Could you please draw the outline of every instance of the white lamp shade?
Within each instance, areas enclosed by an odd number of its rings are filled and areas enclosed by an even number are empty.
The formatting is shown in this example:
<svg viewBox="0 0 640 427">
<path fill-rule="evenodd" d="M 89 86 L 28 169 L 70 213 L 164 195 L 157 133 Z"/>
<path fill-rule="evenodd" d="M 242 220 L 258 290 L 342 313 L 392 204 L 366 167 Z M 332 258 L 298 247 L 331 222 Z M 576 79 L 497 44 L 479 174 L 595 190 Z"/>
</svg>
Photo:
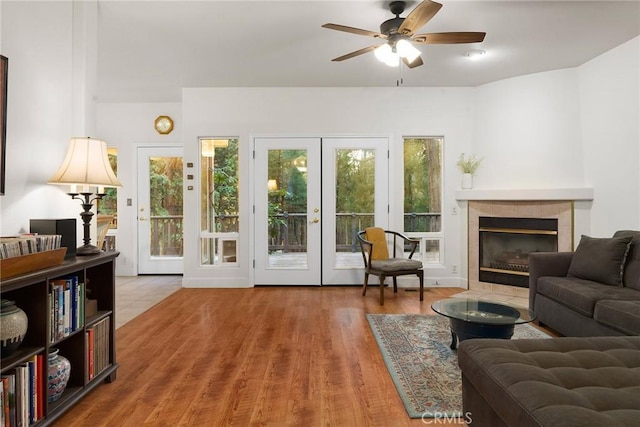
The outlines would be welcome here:
<svg viewBox="0 0 640 427">
<path fill-rule="evenodd" d="M 95 186 L 104 187 L 121 187 L 121 184 L 110 165 L 107 150 L 106 142 L 101 140 L 84 137 L 71 138 L 66 156 L 62 164 L 49 181 L 50 184 Z"/>
<path fill-rule="evenodd" d="M 406 59 L 410 64 L 419 57 L 421 53 L 412 43 L 406 40 L 402 39 L 396 43 L 396 48 L 398 53 L 401 57 Z"/>
<path fill-rule="evenodd" d="M 392 47 L 388 44 L 384 44 L 374 49 L 374 54 L 378 60 L 385 63 L 389 66 L 399 66 L 399 57 L 398 53 L 394 51 Z"/>
</svg>

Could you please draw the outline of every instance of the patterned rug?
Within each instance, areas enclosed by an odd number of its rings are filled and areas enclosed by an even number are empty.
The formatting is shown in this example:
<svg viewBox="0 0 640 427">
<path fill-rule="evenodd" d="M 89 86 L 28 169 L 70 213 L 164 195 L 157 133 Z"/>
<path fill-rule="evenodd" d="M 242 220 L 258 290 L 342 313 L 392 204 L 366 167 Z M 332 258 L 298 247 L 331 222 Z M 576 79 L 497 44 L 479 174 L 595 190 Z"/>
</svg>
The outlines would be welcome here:
<svg viewBox="0 0 640 427">
<path fill-rule="evenodd" d="M 460 417 L 462 409 L 461 376 L 457 361 L 456 351 L 450 349 L 451 337 L 448 318 L 438 315 L 424 315 L 410 314 L 406 315 L 368 314 L 367 318 L 382 354 L 389 372 L 410 418 Z M 530 325 L 524 324 L 515 326 L 513 339 L 540 338 L 549 338 L 549 336 Z"/>
</svg>

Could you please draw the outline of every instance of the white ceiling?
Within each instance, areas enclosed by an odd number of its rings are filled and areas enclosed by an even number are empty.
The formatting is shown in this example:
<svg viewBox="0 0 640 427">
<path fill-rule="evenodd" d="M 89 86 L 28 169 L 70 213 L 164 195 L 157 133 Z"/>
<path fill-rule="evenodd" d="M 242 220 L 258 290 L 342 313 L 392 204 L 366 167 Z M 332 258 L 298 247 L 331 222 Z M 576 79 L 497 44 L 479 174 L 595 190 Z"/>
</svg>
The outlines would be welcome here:
<svg viewBox="0 0 640 427">
<path fill-rule="evenodd" d="M 394 16 L 388 10 L 389 1 L 373 0 L 344 1 L 312 0 L 284 1 L 211 0 L 189 1 L 130 1 L 98 0 L 98 100 L 103 101 L 132 102 L 179 102 L 182 87 L 328 87 L 395 86 L 401 72 L 377 61 L 371 52 L 343 62 L 331 62 L 332 58 L 377 43 L 373 38 L 325 29 L 320 26 L 328 22 L 377 31 L 381 22 Z M 440 0 L 443 6 L 439 13 L 418 32 L 483 31 L 487 33 L 484 43 L 453 45 L 419 45 L 425 65 L 414 69 L 402 71 L 404 86 L 475 86 L 515 76 L 556 69 L 578 66 L 640 34 L 640 0 L 624 1 L 472 1 Z M 470 61 L 464 55 L 469 49 L 484 49 L 488 54 L 480 61 Z M 404 17 L 419 2 L 413 1 L 408 4 Z"/>
</svg>

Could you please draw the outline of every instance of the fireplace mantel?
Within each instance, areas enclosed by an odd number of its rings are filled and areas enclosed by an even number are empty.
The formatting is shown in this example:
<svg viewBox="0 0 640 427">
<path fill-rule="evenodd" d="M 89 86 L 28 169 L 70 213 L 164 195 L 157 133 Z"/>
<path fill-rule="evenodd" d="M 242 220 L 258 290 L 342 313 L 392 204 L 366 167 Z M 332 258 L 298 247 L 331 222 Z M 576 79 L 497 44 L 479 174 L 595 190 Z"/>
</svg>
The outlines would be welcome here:
<svg viewBox="0 0 640 427">
<path fill-rule="evenodd" d="M 562 189 L 558 188 L 538 189 L 478 189 L 458 190 L 454 193 L 457 201 L 485 200 L 504 201 L 506 200 L 513 201 L 525 201 L 523 200 L 534 201 L 570 200 L 577 201 L 591 201 L 594 197 L 594 192 L 593 188 L 586 187 L 582 188 L 566 188 Z"/>
</svg>

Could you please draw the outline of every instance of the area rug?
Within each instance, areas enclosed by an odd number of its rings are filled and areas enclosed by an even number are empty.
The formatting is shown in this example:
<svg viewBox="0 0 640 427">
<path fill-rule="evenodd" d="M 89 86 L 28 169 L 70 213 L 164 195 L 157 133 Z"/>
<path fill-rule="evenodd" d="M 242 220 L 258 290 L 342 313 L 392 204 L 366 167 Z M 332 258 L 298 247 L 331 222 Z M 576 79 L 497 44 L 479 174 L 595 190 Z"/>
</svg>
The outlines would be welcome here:
<svg viewBox="0 0 640 427">
<path fill-rule="evenodd" d="M 451 337 L 448 318 L 443 316 L 410 314 L 404 315 L 378 314 L 368 314 L 367 318 L 391 376 L 410 418 L 460 417 L 462 409 L 461 374 L 459 370 L 456 351 L 450 349 Z M 515 326 L 513 339 L 542 338 L 550 338 L 548 335 L 528 324 Z"/>
</svg>

